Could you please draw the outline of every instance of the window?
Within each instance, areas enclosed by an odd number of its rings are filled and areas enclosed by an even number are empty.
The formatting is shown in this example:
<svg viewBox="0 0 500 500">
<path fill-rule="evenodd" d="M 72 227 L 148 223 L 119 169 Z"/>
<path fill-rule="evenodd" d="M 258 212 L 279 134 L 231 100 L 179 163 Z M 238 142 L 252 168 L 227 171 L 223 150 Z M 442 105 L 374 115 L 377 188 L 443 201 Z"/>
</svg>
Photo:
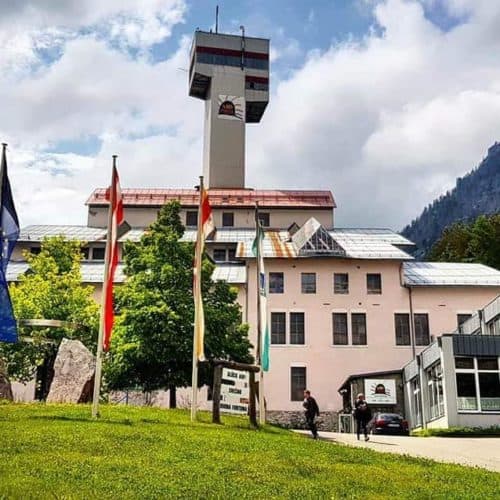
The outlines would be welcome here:
<svg viewBox="0 0 500 500">
<path fill-rule="evenodd" d="M 196 211 L 187 211 L 186 214 L 186 226 L 191 227 L 195 227 L 197 226 L 198 212 Z"/>
<path fill-rule="evenodd" d="M 304 332 L 305 328 L 304 312 L 291 312 L 290 315 L 290 344 L 305 344 L 305 336 Z"/>
<path fill-rule="evenodd" d="M 477 410 L 477 399 L 475 381 L 475 375 L 472 373 L 456 373 L 457 390 L 457 410 Z"/>
<path fill-rule="evenodd" d="M 96 247 L 92 249 L 92 259 L 95 260 L 104 260 L 105 256 L 105 248 L 101 247 Z"/>
<path fill-rule="evenodd" d="M 367 345 L 366 315 L 365 313 L 351 313 L 352 335 L 352 345 Z"/>
<path fill-rule="evenodd" d="M 225 227 L 233 227 L 234 225 L 234 213 L 230 212 L 223 212 L 222 217 L 222 226 Z"/>
<path fill-rule="evenodd" d="M 315 294 L 316 292 L 316 273 L 301 273 L 301 289 L 302 293 L 307 294 Z"/>
<path fill-rule="evenodd" d="M 242 55 L 229 55 L 212 53 L 218 49 L 209 49 L 203 48 L 207 52 L 203 52 L 198 49 L 196 55 L 196 59 L 198 63 L 214 65 L 223 65 L 239 67 L 242 65 Z M 269 69 L 269 61 L 267 58 L 253 57 L 249 57 L 245 54 L 243 61 L 243 66 L 254 69 L 267 70 Z"/>
<path fill-rule="evenodd" d="M 30 253 L 34 255 L 36 255 L 40 254 L 41 250 L 41 247 L 30 247 Z"/>
<path fill-rule="evenodd" d="M 441 364 L 437 363 L 426 370 L 427 381 L 428 385 L 428 395 L 430 410 L 430 418 L 433 419 L 438 418 L 444 415 L 444 406 L 443 385 Z"/>
<path fill-rule="evenodd" d="M 414 426 L 412 427 L 417 427 L 422 425 L 422 414 L 421 403 L 420 390 L 420 386 L 418 377 L 411 382 L 411 387 L 413 395 L 413 399 L 412 401 L 413 407 L 412 407 L 414 419 Z"/>
<path fill-rule="evenodd" d="M 382 292 L 381 274 L 367 274 L 367 293 L 370 294 L 381 294 Z"/>
<path fill-rule="evenodd" d="M 395 321 L 395 325 L 396 345 L 407 346 L 411 345 L 410 325 L 409 314 L 403 313 L 397 313 L 394 315 Z"/>
<path fill-rule="evenodd" d="M 487 412 L 492 411 L 500 411 L 500 380 L 499 359 L 496 357 L 455 357 L 457 389 L 457 409 L 463 410 Z"/>
<path fill-rule="evenodd" d="M 269 275 L 269 293 L 276 293 L 283 294 L 284 292 L 284 273 L 280 272 L 270 272 Z"/>
<path fill-rule="evenodd" d="M 267 82 L 261 82 L 245 80 L 245 88 L 251 90 L 268 91 L 269 89 L 269 83 Z"/>
<path fill-rule="evenodd" d="M 306 389 L 306 367 L 291 367 L 291 401 L 303 401 L 304 397 L 304 392 Z"/>
<path fill-rule="evenodd" d="M 334 273 L 334 293 L 337 294 L 348 294 L 349 292 L 349 283 L 348 274 L 346 273 Z"/>
<path fill-rule="evenodd" d="M 234 248 L 229 248 L 228 251 L 228 261 L 230 261 L 232 262 L 236 260 L 236 249 Z"/>
<path fill-rule="evenodd" d="M 333 345 L 348 345 L 347 317 L 347 313 L 333 313 L 332 317 L 333 321 Z"/>
<path fill-rule="evenodd" d="M 213 257 L 215 262 L 222 262 L 226 261 L 226 251 L 225 249 L 215 248 L 213 251 Z"/>
<path fill-rule="evenodd" d="M 430 342 L 430 340 L 428 314 L 414 314 L 415 339 L 416 345 L 419 346 L 428 345 Z"/>
<path fill-rule="evenodd" d="M 265 213 L 259 212 L 258 216 L 260 222 L 263 227 L 269 227 L 270 225 L 270 215 L 269 213 Z"/>
<path fill-rule="evenodd" d="M 469 314 L 457 314 L 457 326 L 459 331 L 461 332 L 461 325 L 466 321 L 473 315 Z"/>
<path fill-rule="evenodd" d="M 286 344 L 286 313 L 282 312 L 271 312 L 271 344 Z"/>
<path fill-rule="evenodd" d="M 89 247 L 84 247 L 82 248 L 81 249 L 81 253 L 83 257 L 83 260 L 89 260 Z"/>
</svg>

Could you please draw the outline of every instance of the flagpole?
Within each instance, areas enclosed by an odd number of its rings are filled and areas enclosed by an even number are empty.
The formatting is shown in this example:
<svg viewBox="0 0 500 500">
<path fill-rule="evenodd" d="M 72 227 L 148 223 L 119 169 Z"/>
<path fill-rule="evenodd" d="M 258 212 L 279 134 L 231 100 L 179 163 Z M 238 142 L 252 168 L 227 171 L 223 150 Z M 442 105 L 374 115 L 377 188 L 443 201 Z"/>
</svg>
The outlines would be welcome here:
<svg viewBox="0 0 500 500">
<path fill-rule="evenodd" d="M 203 182 L 203 176 L 199 176 L 199 205 L 197 219 L 197 236 L 195 250 L 195 271 L 193 294 L 195 305 L 195 312 L 193 334 L 193 349 L 192 372 L 192 383 L 191 412 L 191 421 L 196 421 L 198 386 L 198 357 L 197 346 L 198 342 L 199 310 L 196 304 L 198 296 L 201 292 L 201 264 L 202 254 L 201 250 L 202 226 L 202 199 L 204 187 Z"/>
<path fill-rule="evenodd" d="M 257 301 L 257 362 L 260 366 L 259 377 L 259 390 L 258 394 L 259 412 L 259 423 L 264 426 L 265 423 L 264 385 L 264 376 L 262 362 L 262 337 L 261 306 L 260 275 L 261 271 L 260 267 L 261 249 L 260 235 L 261 229 L 258 210 L 258 202 L 256 202 L 255 207 L 256 238 L 258 243 L 256 246 L 256 269 Z M 264 287 L 266 281 L 264 279 Z"/>
<path fill-rule="evenodd" d="M 116 165 L 117 155 L 112 155 L 113 163 L 111 183 L 109 191 L 110 195 L 109 203 L 108 216 L 107 234 L 105 254 L 105 262 L 103 280 L 103 286 L 101 300 L 101 305 L 99 329 L 98 338 L 94 384 L 92 411 L 92 417 L 96 419 L 99 415 L 99 405 L 102 371 L 103 340 L 104 332 L 104 324 L 105 304 L 107 292 L 108 280 L 107 278 L 109 270 L 110 245 L 112 225 L 112 214 L 114 203 L 114 197 L 115 195 L 113 187 L 115 185 Z"/>
</svg>

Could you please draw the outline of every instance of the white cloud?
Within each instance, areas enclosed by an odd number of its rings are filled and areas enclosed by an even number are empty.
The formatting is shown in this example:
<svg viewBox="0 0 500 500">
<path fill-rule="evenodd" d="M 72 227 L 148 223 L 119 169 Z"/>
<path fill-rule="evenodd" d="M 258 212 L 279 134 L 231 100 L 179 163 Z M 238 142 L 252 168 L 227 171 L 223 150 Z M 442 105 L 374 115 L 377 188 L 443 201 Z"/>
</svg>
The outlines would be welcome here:
<svg viewBox="0 0 500 500">
<path fill-rule="evenodd" d="M 280 82 L 261 125 L 250 131 L 249 158 L 250 183 L 270 186 L 331 188 L 338 202 L 337 221 L 343 225 L 371 225 L 401 227 L 419 213 L 425 204 L 454 184 L 455 179 L 479 162 L 488 146 L 500 137 L 500 70 L 496 56 L 500 41 L 500 31 L 491 30 L 492 20 L 499 18 L 500 5 L 483 6 L 472 12 L 470 19 L 448 32 L 443 32 L 427 19 L 420 3 L 398 0 L 377 3 L 373 11 L 379 26 L 361 41 L 339 44 L 322 53 L 316 51 L 310 54 L 304 66 L 286 81 Z"/>
<path fill-rule="evenodd" d="M 482 158 L 487 148 L 500 134 L 500 69 L 497 56 L 500 50 L 499 9 L 495 2 L 449 0 L 450 13 L 467 12 L 462 23 L 445 33 L 427 19 L 420 2 L 397 0 L 370 2 L 377 24 L 362 40 L 351 40 L 308 53 L 300 67 L 273 83 L 274 92 L 262 123 L 247 127 L 247 185 L 257 187 L 331 188 L 338 203 L 336 220 L 342 225 L 368 225 L 402 227 L 427 204 Z M 10 172 L 23 225 L 30 223 L 82 223 L 86 221 L 84 202 L 94 187 L 107 185 L 112 154 L 118 153 L 122 186 L 192 186 L 200 172 L 203 103 L 187 96 L 187 74 L 177 68 L 186 68 L 190 39 L 180 39 L 177 51 L 155 65 L 147 57 L 131 58 L 127 51 L 118 51 L 108 43 L 114 35 L 124 43 L 148 46 L 182 20 L 181 2 L 158 0 L 136 18 L 132 11 L 139 2 L 64 2 L 65 9 L 25 7 L 23 20 L 45 11 L 44 23 L 34 26 L 45 34 L 36 41 L 48 49 L 56 47 L 62 52 L 50 65 L 38 59 L 37 71 L 0 74 L 0 93 L 3 97 L 0 136 L 10 142 Z M 103 142 L 97 155 L 46 153 L 61 140 L 73 142 L 96 136 Z M 19 39 L 8 52 L 32 68 L 30 39 L 18 30 Z M 301 57 L 300 46 L 282 30 L 278 38 L 278 53 L 295 61 Z M 84 36 L 66 19 L 80 15 L 78 26 L 110 23 L 106 38 L 93 31 Z M 171 5 L 170 17 L 158 19 L 159 6 Z M 151 37 L 143 28 L 152 18 Z"/>
</svg>

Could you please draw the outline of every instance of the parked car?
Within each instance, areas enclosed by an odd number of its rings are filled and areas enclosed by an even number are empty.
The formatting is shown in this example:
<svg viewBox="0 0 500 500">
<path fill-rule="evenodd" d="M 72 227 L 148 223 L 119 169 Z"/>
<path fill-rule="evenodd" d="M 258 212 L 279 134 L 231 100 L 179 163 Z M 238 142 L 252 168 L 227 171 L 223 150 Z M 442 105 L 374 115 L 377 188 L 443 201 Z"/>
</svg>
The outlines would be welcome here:
<svg viewBox="0 0 500 500">
<path fill-rule="evenodd" d="M 409 435 L 408 423 L 401 415 L 393 413 L 382 413 L 378 412 L 373 414 L 372 418 L 368 424 L 368 430 L 373 434 L 384 434 L 405 435 Z"/>
</svg>

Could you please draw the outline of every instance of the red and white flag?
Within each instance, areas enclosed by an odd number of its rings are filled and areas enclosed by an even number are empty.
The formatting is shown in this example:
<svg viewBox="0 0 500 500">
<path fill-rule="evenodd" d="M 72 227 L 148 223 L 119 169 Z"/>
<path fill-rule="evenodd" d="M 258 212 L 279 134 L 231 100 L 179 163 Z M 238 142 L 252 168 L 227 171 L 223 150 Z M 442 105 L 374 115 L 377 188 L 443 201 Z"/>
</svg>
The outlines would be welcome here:
<svg viewBox="0 0 500 500">
<path fill-rule="evenodd" d="M 204 334 L 205 330 L 204 315 L 201 285 L 201 279 L 202 259 L 205 241 L 208 236 L 215 230 L 211 206 L 210 205 L 207 191 L 200 185 L 199 227 L 197 233 L 197 238 L 195 250 L 195 256 L 193 274 L 193 291 L 195 310 L 195 320 L 194 347 L 196 358 L 200 361 L 205 360 L 204 351 Z"/>
<path fill-rule="evenodd" d="M 104 299 L 103 326 L 103 350 L 108 351 L 109 349 L 114 319 L 113 288 L 114 276 L 118 261 L 118 230 L 124 219 L 123 208 L 123 202 L 118 173 L 115 166 L 113 166 L 112 179 L 111 187 L 107 191 L 106 196 L 110 204 L 111 215 L 110 216 L 110 227 L 106 250 L 106 258 L 105 269 L 108 271 L 104 277 L 104 287 L 105 295 Z"/>
</svg>

